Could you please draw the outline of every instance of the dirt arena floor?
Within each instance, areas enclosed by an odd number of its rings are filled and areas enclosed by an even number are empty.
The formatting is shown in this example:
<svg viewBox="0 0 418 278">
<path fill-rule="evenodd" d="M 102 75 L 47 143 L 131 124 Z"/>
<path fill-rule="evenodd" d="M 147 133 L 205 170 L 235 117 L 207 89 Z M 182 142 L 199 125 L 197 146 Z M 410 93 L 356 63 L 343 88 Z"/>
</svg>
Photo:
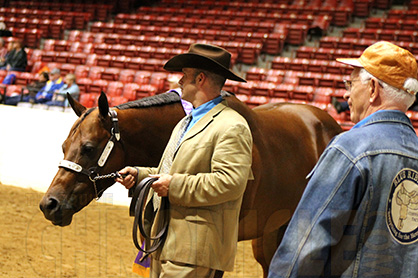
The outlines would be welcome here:
<svg viewBox="0 0 418 278">
<path fill-rule="evenodd" d="M 71 225 L 63 228 L 54 226 L 44 218 L 38 207 L 39 202 L 43 194 L 33 190 L 0 184 L 0 277 L 16 278 L 55 277 L 76 278 L 113 277 L 139 277 L 131 272 L 132 263 L 136 255 L 136 251 L 131 239 L 132 220 L 129 216 L 127 207 L 104 204 L 93 201 L 87 208 L 76 214 Z M 226 273 L 223 277 L 262 278 L 262 268 L 255 262 L 249 241 L 238 243 L 238 251 L 234 272 Z"/>
</svg>

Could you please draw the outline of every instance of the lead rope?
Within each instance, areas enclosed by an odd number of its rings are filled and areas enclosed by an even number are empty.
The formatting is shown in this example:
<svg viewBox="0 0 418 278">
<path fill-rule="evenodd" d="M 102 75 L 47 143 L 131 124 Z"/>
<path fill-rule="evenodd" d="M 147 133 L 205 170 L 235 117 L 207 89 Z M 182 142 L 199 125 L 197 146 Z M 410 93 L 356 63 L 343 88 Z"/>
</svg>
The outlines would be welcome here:
<svg viewBox="0 0 418 278">
<path fill-rule="evenodd" d="M 147 177 L 142 180 L 135 189 L 129 209 L 130 216 L 134 216 L 134 221 L 132 234 L 134 243 L 137 249 L 143 252 L 144 256 L 140 260 L 141 262 L 147 258 L 152 253 L 158 249 L 163 243 L 167 234 L 169 222 L 169 202 L 167 197 L 161 197 L 161 204 L 158 210 L 161 210 L 163 219 L 162 226 L 155 237 L 151 237 L 144 226 L 144 220 L 150 221 L 150 231 L 154 222 L 156 213 L 154 213 L 153 207 L 150 212 L 152 215 L 151 219 L 146 219 L 143 215 L 147 211 L 146 202 L 152 183 L 158 179 L 158 178 Z M 137 233 L 138 229 L 145 240 L 149 242 L 153 241 L 149 249 L 145 248 L 142 248 L 139 242 Z M 152 202 L 148 203 L 152 206 Z"/>
</svg>

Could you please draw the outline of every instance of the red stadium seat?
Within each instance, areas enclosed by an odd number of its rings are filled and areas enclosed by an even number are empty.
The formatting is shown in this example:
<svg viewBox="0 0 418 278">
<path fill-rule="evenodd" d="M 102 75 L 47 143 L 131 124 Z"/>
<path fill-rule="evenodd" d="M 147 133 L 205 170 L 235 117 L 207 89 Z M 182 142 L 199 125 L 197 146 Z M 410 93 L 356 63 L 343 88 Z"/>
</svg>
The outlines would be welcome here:
<svg viewBox="0 0 418 278">
<path fill-rule="evenodd" d="M 119 76 L 119 81 L 126 83 L 132 83 L 134 80 L 135 72 L 134 70 L 126 69 L 122 69 Z"/>
<path fill-rule="evenodd" d="M 22 89 L 22 86 L 20 85 L 7 85 L 5 89 L 5 92 L 6 96 L 16 96 L 20 94 Z"/>
<path fill-rule="evenodd" d="M 75 74 L 77 79 L 83 78 L 87 78 L 89 74 L 90 68 L 90 67 L 83 65 L 76 65 L 74 73 Z"/>
<path fill-rule="evenodd" d="M 114 56 L 110 55 L 97 55 L 96 64 L 98 66 L 106 67 L 110 67 L 110 65 L 114 58 Z"/>
<path fill-rule="evenodd" d="M 129 100 L 130 101 L 136 100 L 137 98 L 137 91 L 139 91 L 141 85 L 140 85 L 136 83 L 128 83 L 124 85 L 122 96 Z"/>
<path fill-rule="evenodd" d="M 109 106 L 113 107 L 127 102 L 129 101 L 128 99 L 122 96 L 114 96 L 116 97 L 111 97 L 109 100 Z"/>
<path fill-rule="evenodd" d="M 89 76 L 87 76 L 93 80 L 97 80 L 102 78 L 102 74 L 105 70 L 105 68 L 104 67 L 96 66 L 92 66 L 91 68 L 90 66 Z"/>
<path fill-rule="evenodd" d="M 16 78 L 15 85 L 20 85 L 25 86 L 36 79 L 36 75 L 35 77 L 34 74 L 33 74 L 29 72 L 16 72 Z"/>
<path fill-rule="evenodd" d="M 291 91 L 292 93 L 293 91 L 295 86 L 290 84 L 279 84 L 273 88 L 272 93 L 272 97 L 279 98 L 290 98 Z"/>
<path fill-rule="evenodd" d="M 58 53 L 54 51 L 46 51 L 42 53 L 41 57 L 41 61 L 44 62 L 54 62 Z"/>
<path fill-rule="evenodd" d="M 136 70 L 141 70 L 143 66 L 144 62 L 145 64 L 145 59 L 140 57 L 136 57 L 131 59 L 126 63 L 126 68 Z"/>
<path fill-rule="evenodd" d="M 65 52 L 57 52 L 57 54 L 55 58 L 55 61 L 58 63 L 66 63 L 68 62 L 68 58 L 73 55 L 71 54 L 73 53 Z"/>
<path fill-rule="evenodd" d="M 106 91 L 107 86 L 108 88 L 109 82 L 106 80 L 98 79 L 96 80 L 92 80 L 94 81 L 90 84 L 89 91 L 91 93 L 101 93 L 102 91 Z"/>
<path fill-rule="evenodd" d="M 67 62 L 72 64 L 81 65 L 85 64 L 87 61 L 87 59 L 88 55 L 84 53 L 77 52 L 75 53 L 70 53 L 70 54 L 67 59 Z"/>
<path fill-rule="evenodd" d="M 60 68 L 61 70 L 61 74 L 64 75 L 71 73 L 75 73 L 76 66 L 75 64 L 71 64 L 65 63 L 63 64 L 62 64 Z"/>
<path fill-rule="evenodd" d="M 293 90 L 289 95 L 291 99 L 293 99 L 311 101 L 313 100 L 314 87 L 312 86 L 295 86 Z"/>
<path fill-rule="evenodd" d="M 111 46 L 110 44 L 105 43 L 102 43 L 98 44 L 93 44 L 92 50 L 93 52 L 94 53 L 98 55 L 104 55 L 109 54 L 108 52 Z"/>
<path fill-rule="evenodd" d="M 139 99 L 147 96 L 151 96 L 156 94 L 158 93 L 158 89 L 155 86 L 147 84 L 145 85 L 140 85 L 140 86 L 136 92 L 136 99 Z"/>
<path fill-rule="evenodd" d="M 151 77 L 149 83 L 150 84 L 156 87 L 159 92 L 163 91 L 168 90 L 168 83 L 166 82 L 169 74 L 166 72 L 155 72 L 151 74 Z"/>
<path fill-rule="evenodd" d="M 80 103 L 85 106 L 85 107 L 90 108 L 97 106 L 97 101 L 100 95 L 99 93 L 81 93 L 80 96 Z"/>
<path fill-rule="evenodd" d="M 119 74 L 120 76 L 121 69 L 117 68 L 105 68 L 104 72 L 102 72 L 101 77 L 103 79 L 110 81 L 115 81 L 119 79 Z"/>
<path fill-rule="evenodd" d="M 123 91 L 124 87 L 124 83 L 119 81 L 110 81 L 106 89 L 105 90 L 107 95 L 110 96 L 114 97 L 117 96 L 122 96 Z"/>
<path fill-rule="evenodd" d="M 90 85 L 91 85 L 93 81 L 89 78 L 78 78 L 76 81 L 77 85 L 79 86 L 80 92 L 81 93 L 89 93 L 90 91 Z"/>
</svg>

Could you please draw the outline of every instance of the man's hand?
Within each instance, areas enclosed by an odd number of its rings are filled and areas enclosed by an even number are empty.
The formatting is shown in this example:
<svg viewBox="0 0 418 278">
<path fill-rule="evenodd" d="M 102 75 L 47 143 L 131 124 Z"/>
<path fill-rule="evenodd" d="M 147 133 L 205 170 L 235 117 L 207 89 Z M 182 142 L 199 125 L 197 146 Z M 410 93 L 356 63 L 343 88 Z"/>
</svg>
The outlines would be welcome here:
<svg viewBox="0 0 418 278">
<path fill-rule="evenodd" d="M 168 196 L 169 185 L 171 181 L 172 177 L 172 175 L 164 174 L 160 174 L 158 175 L 150 175 L 150 177 L 157 177 L 158 179 L 151 185 L 154 190 L 160 197 L 164 197 Z"/>
<path fill-rule="evenodd" d="M 118 172 L 121 176 L 116 178 L 115 181 L 120 183 L 125 186 L 125 188 L 129 189 L 133 187 L 137 182 L 137 177 L 138 173 L 136 169 L 133 167 L 132 167 L 129 166 L 122 169 Z"/>
</svg>

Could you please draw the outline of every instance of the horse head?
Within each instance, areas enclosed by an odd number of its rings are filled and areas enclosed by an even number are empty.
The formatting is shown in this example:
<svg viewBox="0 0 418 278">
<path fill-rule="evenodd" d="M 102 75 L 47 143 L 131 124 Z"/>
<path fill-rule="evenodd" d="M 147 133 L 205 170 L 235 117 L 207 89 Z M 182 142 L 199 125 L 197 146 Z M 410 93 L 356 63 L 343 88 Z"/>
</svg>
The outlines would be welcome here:
<svg viewBox="0 0 418 278">
<path fill-rule="evenodd" d="M 65 226 L 71 223 L 73 215 L 87 205 L 95 198 L 99 198 L 105 189 L 114 184 L 114 176 L 110 175 L 123 167 L 124 151 L 119 132 L 117 114 L 110 109 L 106 95 L 102 93 L 99 99 L 98 108 L 87 109 L 68 95 L 69 102 L 74 111 L 79 117 L 73 125 L 67 138 L 62 145 L 64 156 L 64 160 L 60 162 L 58 171 L 51 184 L 40 203 L 40 208 L 47 219 L 51 221 L 54 225 Z"/>
</svg>

